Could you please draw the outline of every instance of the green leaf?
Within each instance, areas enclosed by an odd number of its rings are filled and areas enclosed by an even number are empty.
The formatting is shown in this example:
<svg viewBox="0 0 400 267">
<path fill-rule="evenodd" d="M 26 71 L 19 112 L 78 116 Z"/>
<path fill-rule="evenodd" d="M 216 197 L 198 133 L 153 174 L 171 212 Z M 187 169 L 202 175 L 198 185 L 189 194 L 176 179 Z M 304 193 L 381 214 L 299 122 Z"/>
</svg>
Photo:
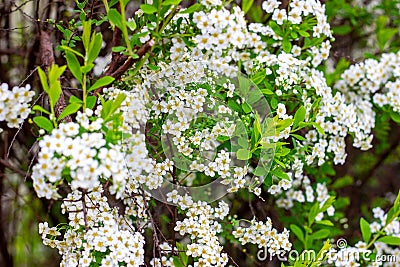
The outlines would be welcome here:
<svg viewBox="0 0 400 267">
<path fill-rule="evenodd" d="M 93 109 L 93 108 L 95 105 L 97 99 L 96 96 L 88 96 L 86 100 L 87 104 L 86 102 L 86 108 Z"/>
<path fill-rule="evenodd" d="M 388 17 L 384 15 L 380 15 L 376 20 L 376 29 L 379 30 L 383 30 L 386 25 L 389 18 Z"/>
<path fill-rule="evenodd" d="M 102 46 L 103 39 L 102 38 L 102 34 L 100 33 L 93 33 L 89 48 L 88 61 L 90 63 L 94 62 L 94 61 L 98 56 L 101 50 Z"/>
<path fill-rule="evenodd" d="M 162 5 L 165 6 L 172 5 L 176 5 L 180 4 L 181 0 L 166 0 L 162 2 Z"/>
<path fill-rule="evenodd" d="M 249 11 L 253 4 L 254 0 L 243 0 L 242 3 L 242 9 L 245 14 Z"/>
<path fill-rule="evenodd" d="M 337 179 L 332 185 L 332 189 L 337 189 L 342 188 L 346 186 L 351 185 L 354 183 L 354 178 L 352 176 L 346 175 L 342 177 Z"/>
<path fill-rule="evenodd" d="M 42 107 L 38 105 L 34 105 L 36 106 L 33 106 L 32 110 L 37 111 L 43 112 L 44 113 L 50 115 L 50 112 L 45 109 Z"/>
<path fill-rule="evenodd" d="M 49 89 L 47 93 L 49 96 L 51 106 L 55 106 L 62 92 L 61 85 L 58 79 L 66 69 L 66 66 L 59 67 L 56 65 L 52 65 L 48 70 L 48 74 L 50 85 Z"/>
<path fill-rule="evenodd" d="M 371 232 L 370 225 L 365 219 L 361 217 L 360 222 L 360 226 L 363 239 L 365 243 L 368 243 L 371 237 Z"/>
<path fill-rule="evenodd" d="M 258 143 L 261 137 L 261 131 L 260 118 L 258 113 L 255 114 L 255 119 L 253 129 L 254 138 L 255 143 Z"/>
<path fill-rule="evenodd" d="M 314 221 L 316 216 L 318 215 L 319 211 L 319 204 L 318 202 L 314 204 L 310 210 L 308 214 L 308 225 L 310 226 L 312 225 Z"/>
<path fill-rule="evenodd" d="M 292 124 L 293 120 L 294 119 L 286 118 L 288 119 L 280 120 L 277 122 L 277 129 L 282 129 L 282 130 L 288 127 Z"/>
<path fill-rule="evenodd" d="M 265 170 L 266 169 L 259 166 L 258 166 L 254 169 L 253 173 L 254 175 L 259 176 L 264 176 L 268 174 L 269 173 Z"/>
<path fill-rule="evenodd" d="M 178 256 L 173 256 L 173 262 L 175 267 L 185 267 L 181 261 Z"/>
<path fill-rule="evenodd" d="M 283 157 L 290 153 L 291 151 L 292 150 L 286 147 L 281 147 L 279 154 L 282 158 Z"/>
<path fill-rule="evenodd" d="M 130 55 L 132 59 L 136 59 L 140 57 L 136 54 L 134 53 Z"/>
<path fill-rule="evenodd" d="M 181 11 L 180 13 L 184 13 L 188 14 L 193 13 L 198 10 L 202 7 L 202 5 L 198 3 L 197 3 L 193 5 L 192 5 L 186 9 Z"/>
<path fill-rule="evenodd" d="M 334 224 L 329 220 L 320 220 L 322 221 L 317 221 L 316 224 L 318 224 L 328 226 L 334 226 Z"/>
<path fill-rule="evenodd" d="M 230 108 L 234 111 L 239 112 L 243 111 L 242 110 L 241 106 L 233 99 L 229 99 L 228 102 L 229 109 Z"/>
<path fill-rule="evenodd" d="M 294 116 L 293 127 L 293 128 L 297 128 L 295 127 L 300 123 L 298 122 L 303 122 L 305 118 L 306 114 L 306 108 L 305 110 L 304 106 L 300 106 L 296 112 Z"/>
<path fill-rule="evenodd" d="M 122 46 L 115 46 L 117 47 L 112 47 L 112 52 L 114 52 L 118 53 L 126 50 L 126 47 Z"/>
<path fill-rule="evenodd" d="M 383 237 L 382 237 L 377 240 L 378 242 L 382 242 L 389 245 L 400 246 L 400 237 L 390 236 L 385 236 Z"/>
<path fill-rule="evenodd" d="M 160 11 L 159 9 L 158 16 L 162 18 L 165 17 L 166 17 L 167 12 L 170 10 L 171 6 L 172 5 L 162 5 L 162 7 Z M 178 32 L 180 31 L 175 31 Z M 176 25 L 178 25 L 177 23 Z"/>
<path fill-rule="evenodd" d="M 335 209 L 342 209 L 348 206 L 350 203 L 349 197 L 337 197 L 339 198 L 335 201 L 334 205 Z"/>
<path fill-rule="evenodd" d="M 69 103 L 78 103 L 82 104 L 83 102 L 81 99 L 73 95 L 69 98 Z"/>
<path fill-rule="evenodd" d="M 39 127 L 45 130 L 50 133 L 53 129 L 54 128 L 52 122 L 47 118 L 42 116 L 38 116 L 33 118 L 34 123 Z"/>
<path fill-rule="evenodd" d="M 119 94 L 112 103 L 111 110 L 110 109 L 111 114 L 115 112 L 121 105 L 124 100 L 126 99 L 126 95 L 124 94 Z"/>
<path fill-rule="evenodd" d="M 309 37 L 310 35 L 307 31 L 301 30 L 299 30 L 299 34 L 303 37 Z"/>
<path fill-rule="evenodd" d="M 157 12 L 157 8 L 154 7 L 154 6 L 146 4 L 141 4 L 140 7 L 145 14 L 153 14 L 153 13 Z"/>
<path fill-rule="evenodd" d="M 398 31 L 397 29 L 389 28 L 386 28 L 379 30 L 377 33 L 378 47 L 379 45 L 380 50 L 384 50 L 385 46 L 389 41 L 390 39 L 396 35 Z"/>
<path fill-rule="evenodd" d="M 182 261 L 185 267 L 187 265 L 188 261 L 188 257 L 185 252 L 186 251 L 185 246 L 181 244 L 178 242 L 177 241 L 176 245 L 179 252 L 179 256 Z"/>
<path fill-rule="evenodd" d="M 393 208 L 398 209 L 400 208 L 400 189 L 398 193 L 398 194 L 394 202 L 393 207 Z"/>
<path fill-rule="evenodd" d="M 256 73 L 251 79 L 254 83 L 258 85 L 259 84 L 265 79 L 266 75 L 266 71 L 265 69 L 261 71 Z"/>
<path fill-rule="evenodd" d="M 114 81 L 116 79 L 110 76 L 104 76 L 98 80 L 89 88 L 89 92 L 104 86 L 108 85 Z"/>
<path fill-rule="evenodd" d="M 306 140 L 306 138 L 300 135 L 296 134 L 290 134 L 290 135 L 299 140 L 302 141 Z"/>
<path fill-rule="evenodd" d="M 242 136 L 238 138 L 238 143 L 241 148 L 248 148 L 249 144 L 248 139 Z"/>
<path fill-rule="evenodd" d="M 88 63 L 88 64 L 84 66 L 80 66 L 82 67 L 80 68 L 83 73 L 87 73 L 91 71 L 94 66 L 94 64 L 92 63 Z"/>
<path fill-rule="evenodd" d="M 122 29 L 123 28 L 122 17 L 120 13 L 114 8 L 111 8 L 108 13 L 107 16 L 110 22 L 114 25 L 120 29 Z"/>
<path fill-rule="evenodd" d="M 311 259 L 313 260 L 317 259 L 318 260 L 311 265 L 309 266 L 312 267 L 321 266 L 321 263 L 327 259 L 328 255 L 327 253 L 330 249 L 332 245 L 331 244 L 330 239 L 326 240 L 323 246 L 319 252 L 318 253 L 316 257 L 316 258 Z"/>
<path fill-rule="evenodd" d="M 276 97 L 272 97 L 270 103 L 270 105 L 272 109 L 276 109 L 278 104 L 278 99 Z"/>
<path fill-rule="evenodd" d="M 337 173 L 336 172 L 332 165 L 329 162 L 325 162 L 320 168 L 320 170 L 324 173 L 329 174 L 327 175 L 333 176 Z"/>
<path fill-rule="evenodd" d="M 282 31 L 280 27 L 275 21 L 271 20 L 270 20 L 268 24 L 277 35 L 281 36 L 283 35 Z"/>
<path fill-rule="evenodd" d="M 330 196 L 324 203 L 322 207 L 319 210 L 319 212 L 324 212 L 330 207 L 333 205 L 336 199 L 336 197 L 334 196 Z"/>
<path fill-rule="evenodd" d="M 69 103 L 71 104 L 67 105 L 59 116 L 57 120 L 58 121 L 59 121 L 68 116 L 72 114 L 73 114 L 79 110 L 82 105 L 83 104 L 77 103 Z"/>
<path fill-rule="evenodd" d="M 324 130 L 323 129 L 318 123 L 314 122 L 310 122 L 310 124 L 314 126 L 318 132 L 318 133 L 322 135 L 324 134 Z"/>
<path fill-rule="evenodd" d="M 161 67 L 150 64 L 147 64 L 147 67 L 152 70 L 159 70 L 160 68 Z"/>
<path fill-rule="evenodd" d="M 395 112 L 391 112 L 390 115 L 391 119 L 395 122 L 399 124 L 400 124 L 400 114 Z"/>
<path fill-rule="evenodd" d="M 284 52 L 289 53 L 291 52 L 292 46 L 292 45 L 289 39 L 288 38 L 284 38 L 286 39 L 283 39 L 282 43 L 282 47 L 284 51 Z"/>
<path fill-rule="evenodd" d="M 109 7 L 111 7 L 118 3 L 120 1 L 118 0 L 112 0 L 110 1 L 109 2 Z"/>
<path fill-rule="evenodd" d="M 339 35 L 345 35 L 351 32 L 352 31 L 352 27 L 348 25 L 339 25 L 341 26 L 337 26 L 333 28 L 333 33 Z"/>
<path fill-rule="evenodd" d="M 104 101 L 103 101 L 101 97 L 100 99 L 102 103 L 101 116 L 104 120 L 109 117 L 112 103 L 112 100 Z"/>
<path fill-rule="evenodd" d="M 82 58 L 84 58 L 83 54 L 82 54 L 79 52 L 67 46 L 62 45 L 58 47 L 60 47 L 60 49 L 66 50 L 64 51 L 68 51 Z"/>
<path fill-rule="evenodd" d="M 250 105 L 246 102 L 243 102 L 241 106 L 243 110 L 246 114 L 251 113 L 252 109 Z"/>
<path fill-rule="evenodd" d="M 314 240 L 319 239 L 323 239 L 328 237 L 330 233 L 331 232 L 327 229 L 323 229 L 319 230 L 313 233 L 310 237 L 310 238 Z"/>
<path fill-rule="evenodd" d="M 272 90 L 264 88 L 264 89 L 261 90 L 262 93 L 266 95 L 271 95 L 275 93 L 272 91 Z"/>
<path fill-rule="evenodd" d="M 123 4 L 124 7 L 126 7 L 126 5 L 131 1 L 129 0 L 120 0 L 122 1 L 118 1 Z"/>
<path fill-rule="evenodd" d="M 274 161 L 278 163 L 278 164 L 281 163 L 280 166 L 279 168 L 279 166 L 270 172 L 278 178 L 288 180 L 290 180 L 290 178 L 288 174 L 281 169 L 286 167 L 285 166 L 285 165 L 277 160 L 278 159 L 274 159 Z"/>
<path fill-rule="evenodd" d="M 48 70 L 48 75 L 50 84 L 50 88 L 52 84 L 59 83 L 58 78 L 62 75 L 65 70 L 67 66 L 63 66 L 59 67 L 58 65 L 53 64 Z"/>
<path fill-rule="evenodd" d="M 243 76 L 239 75 L 238 78 L 239 85 L 238 92 L 240 93 L 239 95 L 247 100 L 246 97 L 247 96 L 250 89 L 252 85 L 250 80 L 247 78 Z"/>
<path fill-rule="evenodd" d="M 304 234 L 301 228 L 298 226 L 294 224 L 291 224 L 290 227 L 291 230 L 297 237 L 301 242 L 304 242 Z"/>
<path fill-rule="evenodd" d="M 47 92 L 49 91 L 49 88 L 47 78 L 45 73 L 39 66 L 38 71 L 39 77 L 44 91 Z"/>
<path fill-rule="evenodd" d="M 85 50 L 86 51 L 90 50 L 89 49 L 90 38 L 91 28 L 91 22 L 90 20 L 88 21 L 83 21 L 82 24 L 83 27 L 82 40 Z"/>
<path fill-rule="evenodd" d="M 283 170 L 278 169 L 271 171 L 271 173 L 278 177 L 281 177 L 284 173 L 285 175 L 285 173 L 281 171 Z M 276 158 L 274 158 L 274 162 L 278 164 L 281 168 L 286 168 L 286 165 L 281 161 Z M 284 178 L 288 178 L 288 177 L 286 173 L 286 177 L 282 177 Z M 265 147 L 263 144 L 263 148 Z"/>
<path fill-rule="evenodd" d="M 65 55 L 67 62 L 68 67 L 71 72 L 76 79 L 82 84 L 82 73 L 80 69 L 80 65 L 78 60 L 74 53 L 69 52 L 71 51 L 67 51 L 66 50 Z"/>
<path fill-rule="evenodd" d="M 249 151 L 245 149 L 239 149 L 236 154 L 238 159 L 241 160 L 247 160 L 252 157 L 252 153 Z"/>
<path fill-rule="evenodd" d="M 128 20 L 130 21 L 126 21 L 126 24 L 131 31 L 134 31 L 137 27 L 136 22 L 133 20 Z"/>
</svg>

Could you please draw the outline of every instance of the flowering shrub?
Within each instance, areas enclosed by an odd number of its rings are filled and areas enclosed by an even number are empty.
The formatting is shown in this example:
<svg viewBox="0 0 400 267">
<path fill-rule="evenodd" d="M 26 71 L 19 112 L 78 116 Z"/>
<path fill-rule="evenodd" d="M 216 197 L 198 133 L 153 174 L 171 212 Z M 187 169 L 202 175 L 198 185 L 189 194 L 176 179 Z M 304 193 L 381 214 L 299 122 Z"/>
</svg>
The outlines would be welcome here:
<svg viewBox="0 0 400 267">
<path fill-rule="evenodd" d="M 397 28 L 386 29 L 386 22 L 398 23 L 398 13 L 383 18 L 378 5 L 363 6 L 375 23 L 376 37 L 381 54 L 350 66 L 342 59 L 331 72 L 330 50 L 334 39 L 330 24 L 341 17 L 353 19 L 356 14 L 347 14 L 352 7 L 347 5 L 343 15 L 329 10 L 319 0 L 263 1 L 260 7 L 247 0 L 238 5 L 231 1 L 205 0 L 184 7 L 180 0 L 153 0 L 137 6 L 136 1 L 105 1 L 95 10 L 86 2 L 76 2 L 68 26 L 56 20 L 46 21 L 63 35 L 57 49 L 65 65 L 43 63 L 37 70 L 37 86 L 14 87 L 11 92 L 5 83 L 0 86 L 0 121 L 6 121 L 7 128 L 17 128 L 30 115 L 31 129 L 36 132 L 35 158 L 28 172 L 37 196 L 58 203 L 67 221 L 54 225 L 46 221 L 39 223 L 39 232 L 45 245 L 58 249 L 63 266 L 256 266 L 261 260 L 258 252 L 263 249 L 271 261 L 286 266 L 389 266 L 400 261 L 400 191 L 395 187 L 390 210 L 386 212 L 379 206 L 372 210 L 375 221 L 370 223 L 365 218 L 355 218 L 360 227 L 357 241 L 348 246 L 341 241 L 348 199 L 340 195 L 338 189 L 355 182 L 347 177 L 335 177 L 335 167 L 345 164 L 351 146 L 364 151 L 372 148 L 375 128 L 379 139 L 385 138 L 379 127 L 385 123 L 400 123 L 400 53 L 392 37 L 399 34 Z M 384 263 L 377 259 L 382 254 L 395 255 L 397 261 Z M 333 33 L 346 34 L 348 24 L 334 27 Z M 103 42 L 109 32 L 113 34 L 111 47 Z M 41 90 L 45 101 L 31 103 L 34 94 L 42 98 Z M 305 250 L 314 252 L 314 256 L 300 254 Z M 363 48 L 372 50 L 377 44 L 372 43 Z M 41 46 L 46 50 L 46 38 L 42 37 Z M 335 0 L 330 6 L 338 5 L 343 1 Z M 76 92 L 67 94 L 69 88 L 76 88 Z M 293 258 L 293 251 L 304 256 Z M 244 260 L 240 253 L 246 253 L 250 256 Z M 243 212 L 243 205 L 251 209 Z"/>
<path fill-rule="evenodd" d="M 10 91 L 8 84 L 4 83 L 0 86 L 0 97 L 1 95 L 0 104 L 0 121 L 6 121 L 9 128 L 18 128 L 21 123 L 28 117 L 30 111 L 29 104 L 33 97 L 34 92 L 30 90 L 30 85 L 23 87 L 14 86 Z M 0 133 L 2 130 L 0 127 Z"/>
</svg>

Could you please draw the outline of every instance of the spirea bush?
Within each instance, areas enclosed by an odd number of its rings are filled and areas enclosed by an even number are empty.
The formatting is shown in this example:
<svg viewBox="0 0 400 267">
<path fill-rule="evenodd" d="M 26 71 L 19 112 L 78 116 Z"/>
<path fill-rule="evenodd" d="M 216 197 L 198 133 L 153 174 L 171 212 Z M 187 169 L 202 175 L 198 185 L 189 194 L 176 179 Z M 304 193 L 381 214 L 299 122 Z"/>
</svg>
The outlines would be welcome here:
<svg viewBox="0 0 400 267">
<path fill-rule="evenodd" d="M 374 135 L 387 139 L 382 124 L 400 124 L 400 94 L 399 3 L 395 1 L 354 5 L 337 0 L 326 3 L 330 8 L 343 7 L 339 10 L 327 9 L 324 3 L 315 0 L 265 1 L 244 1 L 201 0 L 188 3 L 177 0 L 155 0 L 146 2 L 105 0 L 95 7 L 86 1 L 74 3 L 68 13 L 69 23 L 51 19 L 43 22 L 63 38 L 56 44 L 43 27 L 40 41 L 42 60 L 32 74 L 38 79 L 34 86 L 23 83 L 16 87 L 2 83 L 0 89 L 0 121 L 4 129 L 27 127 L 35 133 L 34 158 L 26 172 L 38 197 L 56 202 L 67 220 L 56 225 L 41 221 L 38 230 L 45 245 L 58 250 L 61 257 L 60 266 L 219 266 L 347 266 L 398 266 L 400 259 L 400 188 L 391 188 L 395 195 L 389 208 L 376 206 L 369 211 L 370 217 L 345 218 L 348 199 L 340 194 L 340 189 L 354 182 L 349 176 L 335 177 L 336 167 L 345 164 L 349 151 L 370 150 L 374 144 Z M 372 31 L 373 39 L 357 43 L 364 59 L 353 63 L 330 55 L 332 42 L 351 31 L 360 36 L 367 31 Z M 347 219 L 357 220 L 359 226 L 348 239 L 342 238 Z M 358 28 L 359 19 L 372 22 L 366 29 Z M 60 60 L 54 60 L 53 47 Z M 394 7 L 398 12 L 384 13 Z"/>
</svg>

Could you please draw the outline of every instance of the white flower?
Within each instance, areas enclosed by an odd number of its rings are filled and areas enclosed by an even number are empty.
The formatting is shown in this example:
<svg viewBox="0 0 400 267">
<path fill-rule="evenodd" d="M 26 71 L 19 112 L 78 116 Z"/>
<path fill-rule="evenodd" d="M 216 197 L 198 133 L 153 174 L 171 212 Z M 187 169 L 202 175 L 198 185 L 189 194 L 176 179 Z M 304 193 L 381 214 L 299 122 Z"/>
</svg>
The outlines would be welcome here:
<svg viewBox="0 0 400 267">
<path fill-rule="evenodd" d="M 277 113 L 278 117 L 282 119 L 285 118 L 286 112 L 286 108 L 284 104 L 280 103 L 279 103 L 277 107 Z"/>
<path fill-rule="evenodd" d="M 287 18 L 287 14 L 285 9 L 275 9 L 273 14 L 272 19 L 275 20 L 278 25 L 282 25 L 284 20 L 288 19 Z"/>
</svg>

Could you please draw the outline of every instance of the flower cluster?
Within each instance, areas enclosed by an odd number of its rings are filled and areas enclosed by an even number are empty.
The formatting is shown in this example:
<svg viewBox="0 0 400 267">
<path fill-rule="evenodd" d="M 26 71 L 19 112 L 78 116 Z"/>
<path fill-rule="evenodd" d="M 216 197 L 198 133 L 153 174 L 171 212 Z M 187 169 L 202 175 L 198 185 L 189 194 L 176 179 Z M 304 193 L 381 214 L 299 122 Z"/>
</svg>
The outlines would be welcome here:
<svg viewBox="0 0 400 267">
<path fill-rule="evenodd" d="M 395 112 L 400 113 L 400 66 L 400 53 L 395 53 L 383 54 L 381 60 L 370 59 L 352 66 L 341 75 L 342 80 L 338 81 L 335 86 L 338 90 L 342 91 L 345 96 L 347 101 L 356 105 L 362 104 L 364 102 L 369 103 L 362 106 L 365 111 L 366 106 L 371 102 L 375 103 L 378 107 L 388 106 Z M 375 112 L 369 111 L 370 116 L 375 116 Z M 372 109 L 372 107 L 368 107 L 368 111 Z M 368 125 L 371 128 L 375 125 Z"/>
<path fill-rule="evenodd" d="M 127 175 L 125 168 L 123 155 L 118 147 L 107 144 L 104 134 L 98 131 L 101 129 L 103 120 L 99 118 L 90 123 L 88 117 L 81 113 L 78 116 L 78 123 L 73 122 L 63 123 L 49 135 L 44 136 L 39 143 L 41 150 L 38 156 L 38 163 L 34 166 L 32 177 L 34 183 L 34 187 L 39 197 L 45 197 L 49 199 L 56 196 L 56 192 L 52 188 L 60 183 L 63 176 L 60 174 L 67 172 L 71 180 L 70 183 L 73 189 L 81 188 L 89 191 L 100 184 L 100 178 L 108 179 L 112 177 L 114 185 L 119 185 Z M 81 128 L 86 129 L 85 133 Z"/>
<path fill-rule="evenodd" d="M 164 151 L 171 161 L 171 165 L 182 166 L 187 170 L 203 173 L 209 178 L 221 178 L 224 185 L 230 185 L 229 192 L 235 192 L 249 184 L 246 180 L 247 166 L 242 162 L 237 161 L 234 153 L 216 149 L 222 143 L 217 139 L 222 136 L 224 141 L 237 137 L 243 137 L 244 145 L 248 145 L 244 124 L 235 112 L 223 102 L 219 101 L 217 92 L 226 94 L 228 98 L 236 96 L 238 86 L 237 81 L 228 80 L 220 84 L 216 83 L 215 71 L 208 67 L 212 65 L 209 61 L 203 62 L 190 61 L 179 64 L 174 62 L 170 63 L 169 68 L 165 68 L 162 64 L 160 70 L 144 74 L 146 78 L 145 85 L 152 92 L 158 92 L 153 98 L 150 114 L 150 120 L 156 122 L 163 120 L 161 137 Z M 166 179 L 171 179 L 168 169 L 160 172 Z M 243 126 L 241 133 L 238 129 L 238 125 Z M 190 183 L 191 179 L 185 179 L 186 183 Z M 182 173 L 183 178 L 187 174 Z"/>
<path fill-rule="evenodd" d="M 62 123 L 48 135 L 45 135 L 39 143 L 40 151 L 38 157 L 38 163 L 34 166 L 32 175 L 35 189 L 39 197 L 54 198 L 58 197 L 56 190 L 57 186 L 62 183 L 62 179 L 66 178 L 67 182 L 71 184 L 72 189 L 84 189 L 89 191 L 100 184 L 102 179 L 111 179 L 112 183 L 110 190 L 113 194 L 117 192 L 117 197 L 121 197 L 127 187 L 127 194 L 136 191 L 140 184 L 145 184 L 152 189 L 157 188 L 162 182 L 162 176 L 152 172 L 156 166 L 156 162 L 149 158 L 145 142 L 145 135 L 141 130 L 146 123 L 148 114 L 145 107 L 146 101 L 146 94 L 138 87 L 135 91 L 129 92 L 113 88 L 104 88 L 104 97 L 109 101 L 116 101 L 117 97 L 123 95 L 124 99 L 115 112 L 121 114 L 117 119 L 105 121 L 102 116 L 104 107 L 100 104 L 95 111 L 87 109 L 85 113 L 78 112 L 75 122 Z"/>
<path fill-rule="evenodd" d="M 258 221 L 254 219 L 250 221 L 250 226 L 248 227 L 241 226 L 237 227 L 233 234 L 241 243 L 243 245 L 250 243 L 258 245 L 259 248 L 268 248 L 268 253 L 273 256 L 277 254 L 281 251 L 290 251 L 292 245 L 289 240 L 289 232 L 286 228 L 281 234 L 272 226 L 272 222 L 270 218 L 267 218 L 266 222 Z"/>
<path fill-rule="evenodd" d="M 186 213 L 187 218 L 182 221 L 177 221 L 174 230 L 180 233 L 182 236 L 186 234 L 190 236 L 191 240 L 190 244 L 188 244 L 186 254 L 196 259 L 197 259 L 193 266 L 225 266 L 228 261 L 228 255 L 222 252 L 223 248 L 220 243 L 218 236 L 222 229 L 217 220 L 222 220 L 229 213 L 229 207 L 225 202 L 221 201 L 218 207 L 214 208 L 202 201 L 193 202 L 189 196 L 185 195 L 184 197 L 178 196 L 178 200 L 185 204 L 182 208 Z"/>
<path fill-rule="evenodd" d="M 23 121 L 27 118 L 31 110 L 29 103 L 32 99 L 35 93 L 31 89 L 30 85 L 26 85 L 25 87 L 20 87 L 16 86 L 9 90 L 9 85 L 3 82 L 0 86 L 0 122 L 6 121 L 9 128 L 18 128 Z M 2 130 L 0 127 L 0 133 Z"/>
<path fill-rule="evenodd" d="M 57 248 L 62 256 L 62 261 L 60 266 L 93 266 L 94 263 L 98 266 L 119 266 L 122 264 L 125 266 L 141 266 L 144 262 L 144 237 L 123 217 L 119 215 L 117 208 L 111 208 L 107 202 L 107 198 L 102 195 L 103 191 L 100 187 L 96 187 L 89 193 L 84 194 L 78 191 L 69 194 L 62 205 L 62 211 L 68 213 L 69 223 L 58 227 L 49 227 L 47 222 L 39 224 L 39 233 L 42 235 L 43 243 L 53 248 Z M 83 227 L 86 231 L 80 231 Z M 57 240 L 62 236 L 63 240 Z"/>
</svg>

